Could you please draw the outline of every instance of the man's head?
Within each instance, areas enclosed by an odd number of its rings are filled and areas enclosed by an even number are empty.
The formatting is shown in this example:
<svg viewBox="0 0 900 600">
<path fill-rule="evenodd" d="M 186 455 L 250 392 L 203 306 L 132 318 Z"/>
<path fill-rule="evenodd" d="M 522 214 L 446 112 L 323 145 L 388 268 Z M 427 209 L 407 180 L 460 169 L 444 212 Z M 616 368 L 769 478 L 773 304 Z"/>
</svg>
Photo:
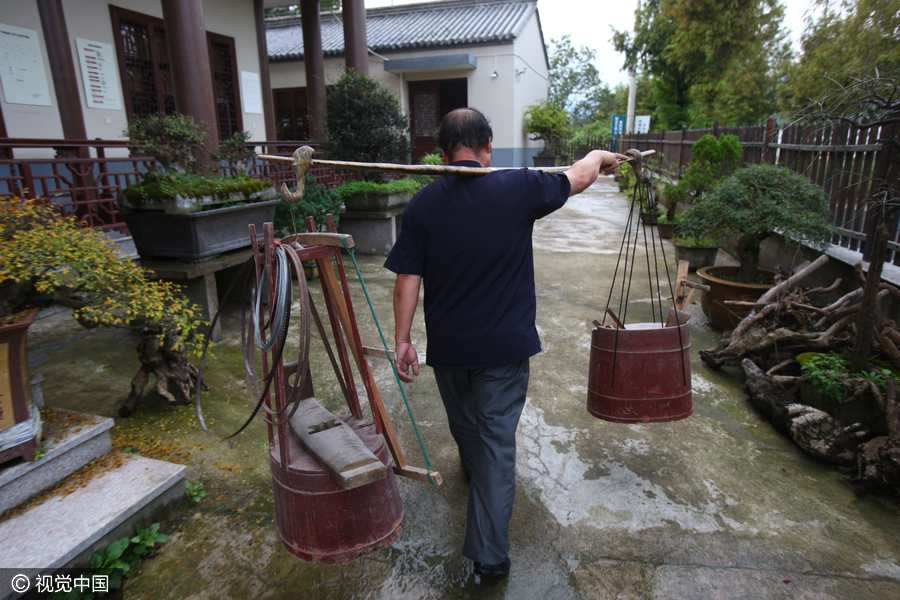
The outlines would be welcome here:
<svg viewBox="0 0 900 600">
<path fill-rule="evenodd" d="M 452 161 L 460 151 L 466 149 L 476 156 L 480 156 L 484 152 L 490 153 L 490 145 L 492 138 L 492 129 L 485 116 L 480 112 L 471 108 L 462 108 L 451 111 L 444 117 L 439 132 L 439 145 L 446 158 Z"/>
</svg>

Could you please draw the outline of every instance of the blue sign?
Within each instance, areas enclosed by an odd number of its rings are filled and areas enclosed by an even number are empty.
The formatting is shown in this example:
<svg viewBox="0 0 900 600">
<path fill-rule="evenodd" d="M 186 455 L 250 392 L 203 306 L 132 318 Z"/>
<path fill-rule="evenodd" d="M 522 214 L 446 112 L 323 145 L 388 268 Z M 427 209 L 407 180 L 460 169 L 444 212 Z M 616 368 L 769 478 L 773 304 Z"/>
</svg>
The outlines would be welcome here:
<svg viewBox="0 0 900 600">
<path fill-rule="evenodd" d="M 626 115 L 617 114 L 613 114 L 611 118 L 611 131 L 614 138 L 619 136 L 625 133 L 626 127 Z"/>
</svg>

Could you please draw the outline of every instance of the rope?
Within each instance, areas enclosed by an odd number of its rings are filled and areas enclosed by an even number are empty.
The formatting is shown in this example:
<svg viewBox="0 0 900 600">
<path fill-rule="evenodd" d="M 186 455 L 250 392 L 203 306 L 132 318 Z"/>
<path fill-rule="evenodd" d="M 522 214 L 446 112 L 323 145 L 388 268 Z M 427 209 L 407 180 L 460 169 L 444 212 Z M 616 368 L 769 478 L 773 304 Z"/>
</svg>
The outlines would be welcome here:
<svg viewBox="0 0 900 600">
<path fill-rule="evenodd" d="M 387 359 L 390 363 L 399 389 L 425 461 L 429 481 L 432 485 L 437 486 L 430 473 L 435 471 L 429 459 L 403 387 L 395 364 L 393 360 Z M 355 250 L 347 246 L 345 238 L 342 236 L 341 241 L 344 249 L 348 251 L 353 262 L 356 272 L 381 339 L 386 353 L 390 357 L 390 350 L 387 343 L 362 276 L 355 254 Z"/>
</svg>

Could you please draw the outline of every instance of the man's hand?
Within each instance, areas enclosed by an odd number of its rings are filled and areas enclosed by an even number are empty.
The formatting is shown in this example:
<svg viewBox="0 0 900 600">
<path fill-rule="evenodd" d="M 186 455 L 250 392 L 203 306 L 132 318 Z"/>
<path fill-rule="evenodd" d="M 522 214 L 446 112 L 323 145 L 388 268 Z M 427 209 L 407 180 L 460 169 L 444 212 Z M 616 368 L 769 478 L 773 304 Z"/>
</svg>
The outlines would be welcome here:
<svg viewBox="0 0 900 600">
<path fill-rule="evenodd" d="M 416 350 L 410 341 L 400 341 L 396 343 L 395 353 L 396 355 L 395 365 L 399 376 L 403 382 L 410 383 L 414 381 L 414 375 L 418 376 L 419 366 Z M 409 372 L 411 366 L 413 375 L 411 376 Z"/>
<path fill-rule="evenodd" d="M 580 193 L 589 187 L 597 178 L 601 172 L 608 175 L 614 172 L 619 167 L 619 161 L 629 159 L 626 155 L 600 150 L 593 150 L 583 159 L 574 163 L 564 174 L 570 179 L 570 196 Z"/>
</svg>

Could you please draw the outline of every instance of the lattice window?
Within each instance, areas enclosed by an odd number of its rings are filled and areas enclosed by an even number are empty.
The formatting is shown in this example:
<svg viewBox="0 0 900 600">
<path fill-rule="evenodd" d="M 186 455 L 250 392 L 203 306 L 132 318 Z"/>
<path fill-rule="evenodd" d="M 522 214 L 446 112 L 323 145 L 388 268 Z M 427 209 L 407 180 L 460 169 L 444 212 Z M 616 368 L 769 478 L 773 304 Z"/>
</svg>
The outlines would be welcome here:
<svg viewBox="0 0 900 600">
<path fill-rule="evenodd" d="M 213 82 L 213 91 L 216 104 L 218 124 L 220 140 L 225 140 L 242 129 L 241 116 L 237 102 L 236 63 L 234 56 L 234 44 L 233 39 L 208 33 L 210 64 Z"/>
<path fill-rule="evenodd" d="M 163 21 L 146 15 L 111 6 L 110 10 L 120 67 L 123 77 L 126 111 L 130 120 L 136 117 L 161 112 L 176 114 L 173 84 Z M 235 54 L 233 38 L 207 33 L 217 117 L 217 123 L 220 139 L 224 140 L 243 128 L 239 109 Z"/>
<path fill-rule="evenodd" d="M 434 131 L 437 120 L 437 99 L 436 95 L 426 94 L 414 96 L 414 105 L 413 110 L 415 117 L 413 125 L 413 130 L 414 137 L 427 137 L 432 136 Z"/>
<path fill-rule="evenodd" d="M 276 140 L 307 140 L 309 136 L 309 123 L 308 104 L 306 88 L 285 88 L 274 90 L 273 96 L 276 119 Z"/>
</svg>

